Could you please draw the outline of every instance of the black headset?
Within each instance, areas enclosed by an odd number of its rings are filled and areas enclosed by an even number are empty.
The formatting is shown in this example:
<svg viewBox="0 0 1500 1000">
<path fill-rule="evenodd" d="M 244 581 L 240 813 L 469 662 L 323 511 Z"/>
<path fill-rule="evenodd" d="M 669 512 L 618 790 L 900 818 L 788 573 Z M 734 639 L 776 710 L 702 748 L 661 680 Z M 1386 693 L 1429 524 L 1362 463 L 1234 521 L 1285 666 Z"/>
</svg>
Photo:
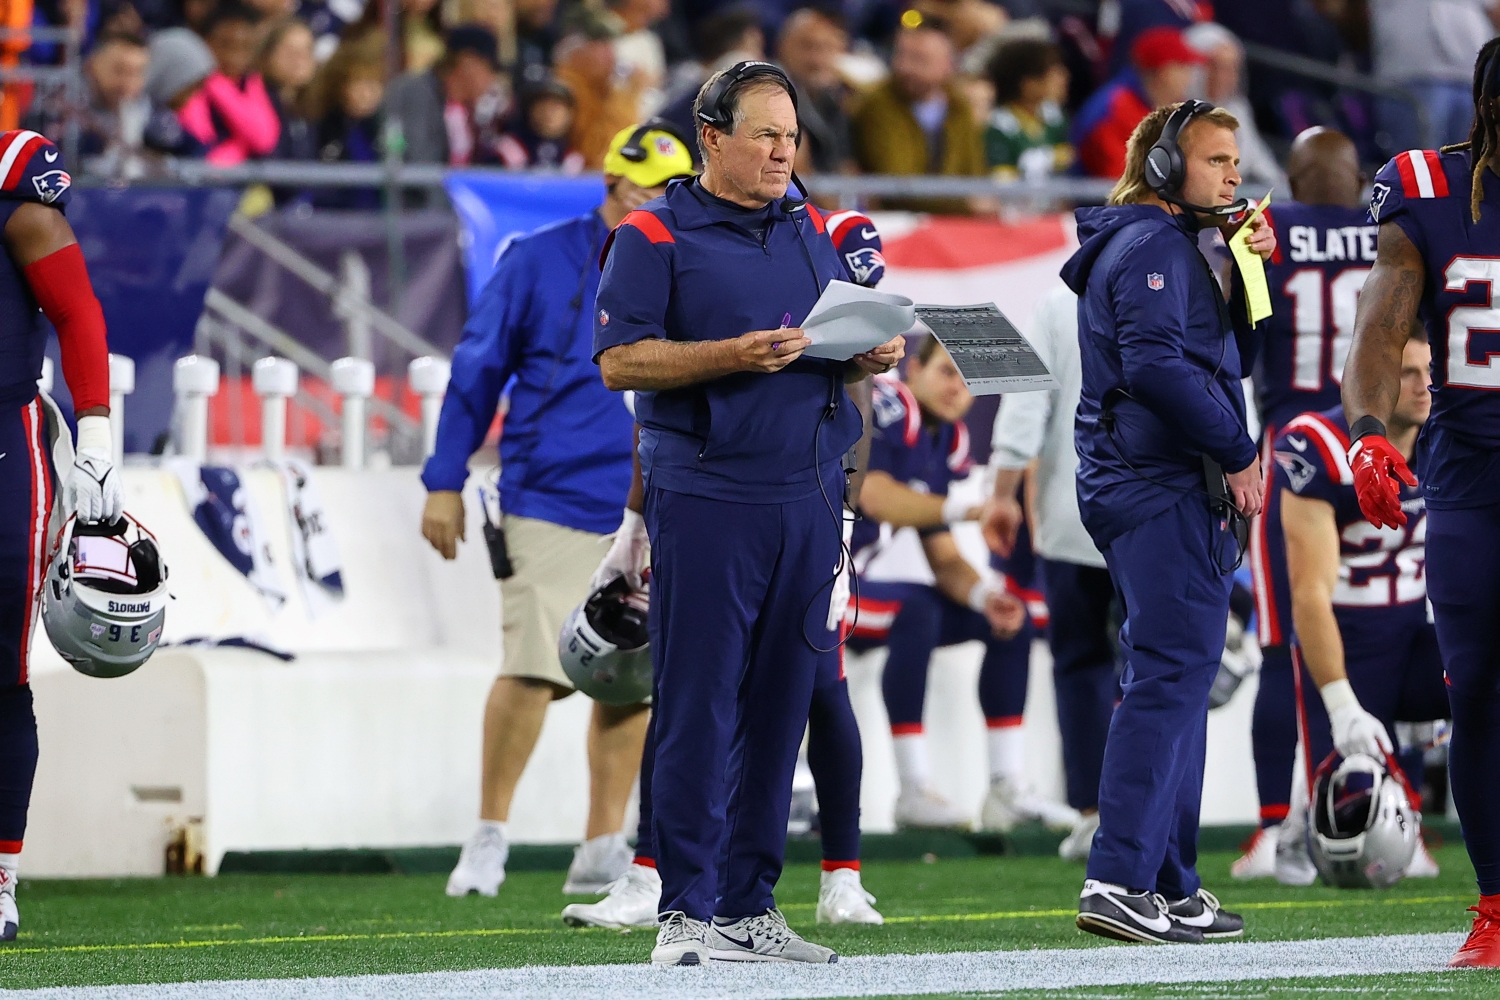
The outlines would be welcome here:
<svg viewBox="0 0 1500 1000">
<path fill-rule="evenodd" d="M 1239 214 L 1249 209 L 1249 200 L 1242 198 L 1229 205 L 1212 207 L 1195 205 L 1182 200 L 1179 194 L 1186 178 L 1186 162 L 1179 141 L 1181 132 L 1194 117 L 1214 110 L 1215 105 L 1201 100 L 1190 100 L 1182 103 L 1171 115 L 1164 126 L 1160 137 L 1147 152 L 1144 164 L 1145 182 L 1155 194 L 1164 201 L 1192 212 L 1221 218 Z"/>
<path fill-rule="evenodd" d="M 654 117 L 636 128 L 619 151 L 620 156 L 633 163 L 640 163 L 647 159 L 649 153 L 644 144 L 645 137 L 652 131 L 663 132 L 671 136 L 679 142 L 691 153 L 693 144 L 674 123 L 660 117 Z"/>
<path fill-rule="evenodd" d="M 728 107 L 728 99 L 732 90 L 744 82 L 759 77 L 770 78 L 783 85 L 793 104 L 794 111 L 799 111 L 797 89 L 790 78 L 779 66 L 766 61 L 750 60 L 738 63 L 722 73 L 702 98 L 697 116 L 700 123 L 709 125 L 722 132 L 731 133 L 734 126 L 732 109 Z M 800 196 L 794 197 L 789 186 L 788 192 L 781 201 L 781 208 L 790 214 L 806 208 L 808 199 L 806 187 L 793 170 L 790 178 Z M 798 141 L 800 146 L 800 127 Z"/>
</svg>

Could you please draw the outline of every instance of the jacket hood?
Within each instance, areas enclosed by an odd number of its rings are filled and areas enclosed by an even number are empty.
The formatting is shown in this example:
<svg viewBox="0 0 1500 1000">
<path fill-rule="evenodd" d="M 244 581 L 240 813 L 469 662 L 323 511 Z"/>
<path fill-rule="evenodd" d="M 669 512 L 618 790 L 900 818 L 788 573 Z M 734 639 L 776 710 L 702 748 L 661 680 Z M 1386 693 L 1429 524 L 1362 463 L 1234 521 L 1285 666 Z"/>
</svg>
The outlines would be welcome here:
<svg viewBox="0 0 1500 1000">
<path fill-rule="evenodd" d="M 1148 205 L 1125 205 L 1081 208 L 1075 211 L 1080 249 L 1064 264 L 1060 274 L 1065 283 L 1078 295 L 1083 295 L 1093 265 L 1113 236 L 1121 229 L 1135 222 L 1158 219 L 1165 225 L 1173 225 L 1172 217 L 1156 206 Z"/>
</svg>

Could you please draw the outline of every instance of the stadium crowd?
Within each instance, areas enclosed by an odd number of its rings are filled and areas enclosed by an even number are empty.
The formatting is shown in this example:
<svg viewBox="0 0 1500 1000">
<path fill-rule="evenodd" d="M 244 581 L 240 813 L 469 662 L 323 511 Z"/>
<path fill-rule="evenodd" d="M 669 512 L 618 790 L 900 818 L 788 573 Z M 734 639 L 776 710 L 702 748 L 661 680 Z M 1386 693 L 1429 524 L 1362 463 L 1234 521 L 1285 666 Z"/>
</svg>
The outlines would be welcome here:
<svg viewBox="0 0 1500 1000">
<path fill-rule="evenodd" d="M 1494 32 L 1500 6 L 1484 0 L 1268 0 L 1254 4 L 1184 0 L 758 0 L 403 0 L 395 18 L 367 0 L 29 0 L 8 6 L 8 24 L 73 28 L 81 40 L 81 89 L 26 78 L 25 67 L 64 62 L 64 46 L 20 37 L 5 44 L 0 64 L 24 71 L 4 84 L 0 129 L 26 127 L 60 137 L 71 122 L 93 172 L 125 179 L 149 173 L 157 156 L 196 157 L 221 166 L 259 159 L 373 163 L 392 150 L 409 161 L 574 172 L 599 169 L 610 139 L 621 127 L 659 115 L 689 129 L 692 98 L 708 75 L 743 59 L 775 59 L 804 94 L 798 171 L 1042 178 L 1059 173 L 1118 178 L 1129 131 L 1149 109 L 1197 96 L 1237 115 L 1244 177 L 1253 185 L 1285 185 L 1276 158 L 1304 128 L 1322 123 L 1352 136 L 1363 161 L 1378 164 L 1400 150 L 1457 141 L 1468 133 L 1468 75 L 1479 47 Z M 1354 72 L 1387 87 L 1383 93 L 1339 86 L 1246 59 L 1245 42 Z M 318 207 L 373 208 L 376 191 L 341 190 L 300 196 Z M 975 206 L 951 202 L 894 206 L 963 211 Z M 386 41 L 389 24 L 400 24 L 394 47 Z"/>
</svg>

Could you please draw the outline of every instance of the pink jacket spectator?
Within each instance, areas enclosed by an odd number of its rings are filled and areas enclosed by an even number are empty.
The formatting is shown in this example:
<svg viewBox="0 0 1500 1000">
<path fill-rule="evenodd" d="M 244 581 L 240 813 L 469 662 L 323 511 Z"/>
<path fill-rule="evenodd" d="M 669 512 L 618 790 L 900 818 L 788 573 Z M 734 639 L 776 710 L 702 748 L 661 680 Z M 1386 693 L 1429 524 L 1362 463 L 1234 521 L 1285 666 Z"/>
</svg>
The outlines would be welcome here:
<svg viewBox="0 0 1500 1000">
<path fill-rule="evenodd" d="M 206 158 L 209 163 L 221 166 L 235 165 L 251 158 L 267 156 L 275 150 L 279 139 L 280 122 L 260 74 L 248 73 L 240 86 L 221 72 L 216 71 L 205 80 L 203 87 L 179 110 L 179 119 L 186 130 L 210 148 Z"/>
</svg>

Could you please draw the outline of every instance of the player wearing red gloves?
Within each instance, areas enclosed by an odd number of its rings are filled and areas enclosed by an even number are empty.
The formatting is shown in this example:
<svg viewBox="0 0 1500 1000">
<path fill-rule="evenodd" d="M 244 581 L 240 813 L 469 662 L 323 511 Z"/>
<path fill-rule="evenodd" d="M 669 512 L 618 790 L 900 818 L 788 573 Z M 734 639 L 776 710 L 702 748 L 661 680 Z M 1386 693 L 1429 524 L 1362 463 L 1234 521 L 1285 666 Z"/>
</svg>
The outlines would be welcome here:
<svg viewBox="0 0 1500 1000">
<path fill-rule="evenodd" d="M 1426 559 L 1428 590 L 1448 685 L 1454 727 L 1450 752 L 1450 782 L 1480 891 L 1472 933 L 1451 963 L 1457 967 L 1500 967 L 1500 781 L 1493 763 L 1500 758 L 1500 443 L 1500 310 L 1492 304 L 1500 269 L 1500 38 L 1481 49 L 1474 74 L 1475 116 L 1470 142 L 1441 152 L 1414 150 L 1399 154 L 1377 174 L 1371 197 L 1371 217 L 1380 226 L 1378 259 L 1362 293 L 1343 385 L 1343 405 L 1351 430 L 1350 464 L 1361 511 L 1375 526 L 1401 526 L 1407 521 L 1399 502 L 1400 485 L 1417 482 L 1384 431 L 1398 399 L 1402 350 L 1413 322 L 1425 323 L 1432 350 L 1432 414 L 1417 445 L 1428 524 Z"/>
</svg>

